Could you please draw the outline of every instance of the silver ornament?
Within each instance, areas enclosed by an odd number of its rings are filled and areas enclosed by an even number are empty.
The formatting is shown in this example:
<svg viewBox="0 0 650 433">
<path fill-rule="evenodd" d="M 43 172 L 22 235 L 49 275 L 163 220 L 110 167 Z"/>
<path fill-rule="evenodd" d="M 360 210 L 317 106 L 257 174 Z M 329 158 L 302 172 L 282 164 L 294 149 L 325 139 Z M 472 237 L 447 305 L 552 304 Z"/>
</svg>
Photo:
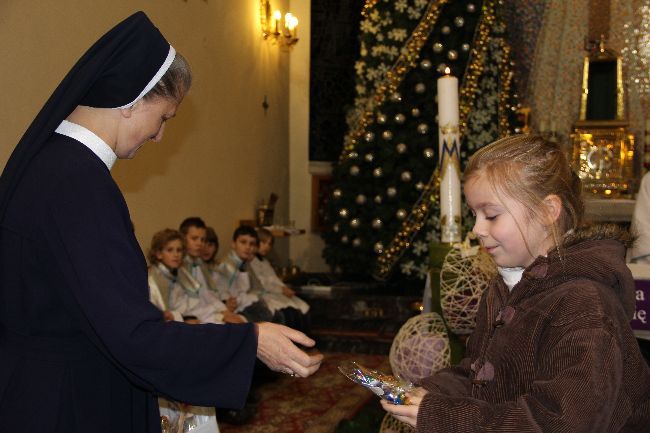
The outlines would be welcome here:
<svg viewBox="0 0 650 433">
<path fill-rule="evenodd" d="M 349 239 L 347 235 L 343 235 L 341 238 L 341 242 L 344 244 L 347 244 L 349 241 Z"/>
<path fill-rule="evenodd" d="M 333 225 L 333 231 L 335 232 L 339 232 L 340 228 L 338 223 L 337 223 Z"/>
<path fill-rule="evenodd" d="M 431 69 L 432 65 L 432 62 L 428 59 L 423 59 L 420 64 L 420 65 L 422 69 L 427 70 Z"/>
<path fill-rule="evenodd" d="M 376 195 L 374 199 L 374 202 L 377 204 L 381 204 L 383 200 L 383 199 L 381 195 Z"/>
<path fill-rule="evenodd" d="M 396 213 L 396 217 L 401 220 L 405 219 L 407 215 L 407 214 L 406 210 L 402 209 L 399 209 Z"/>
<path fill-rule="evenodd" d="M 402 98 L 400 93 L 399 92 L 395 92 L 390 95 L 390 100 L 393 102 L 400 102 Z"/>
<path fill-rule="evenodd" d="M 423 156 L 428 159 L 430 159 L 434 157 L 434 150 L 431 148 L 425 148 L 423 151 Z"/>
<path fill-rule="evenodd" d="M 458 58 L 458 54 L 456 50 L 450 50 L 447 54 L 448 59 L 453 61 L 457 59 Z"/>
<path fill-rule="evenodd" d="M 400 143 L 396 145 L 396 150 L 399 154 L 403 154 L 406 153 L 407 149 L 407 145 L 404 143 Z"/>
<path fill-rule="evenodd" d="M 402 124 L 405 122 L 406 118 L 404 114 L 399 113 L 395 115 L 394 119 L 397 124 Z"/>
<path fill-rule="evenodd" d="M 411 109 L 411 115 L 416 118 L 420 116 L 421 113 L 420 112 L 419 108 L 414 107 L 414 108 Z"/>
<path fill-rule="evenodd" d="M 421 94 L 425 92 L 426 90 L 426 85 L 423 83 L 417 83 L 415 86 L 415 92 L 419 94 Z"/>
<path fill-rule="evenodd" d="M 334 189 L 332 193 L 333 198 L 337 199 L 341 198 L 342 194 L 342 191 L 339 189 Z"/>
<path fill-rule="evenodd" d="M 355 200 L 357 204 L 358 204 L 362 205 L 366 203 L 367 199 L 365 195 L 361 194 L 357 195 Z"/>
<path fill-rule="evenodd" d="M 352 165 L 349 170 L 349 172 L 352 176 L 356 176 L 359 174 L 360 170 L 359 166 L 355 165 Z"/>
<path fill-rule="evenodd" d="M 411 180 L 412 176 L 410 172 L 409 171 L 405 171 L 403 172 L 402 172 L 400 177 L 403 182 L 408 182 Z"/>
<path fill-rule="evenodd" d="M 379 177 L 383 176 L 383 171 L 381 167 L 376 167 L 378 168 L 373 169 L 373 175 L 375 178 L 379 178 Z"/>
<path fill-rule="evenodd" d="M 392 131 L 388 130 L 384 131 L 383 130 L 382 137 L 383 139 L 387 141 L 389 141 L 393 138 L 393 134 Z"/>
<path fill-rule="evenodd" d="M 378 114 L 377 117 L 377 123 L 380 124 L 385 124 L 387 119 L 386 115 L 382 114 Z"/>
<path fill-rule="evenodd" d="M 468 12 L 472 13 L 475 12 L 476 8 L 474 4 L 473 3 L 469 3 L 466 8 Z"/>
<path fill-rule="evenodd" d="M 450 34 L 451 30 L 452 29 L 448 26 L 443 26 L 441 29 L 441 33 L 445 35 L 446 35 Z"/>
<path fill-rule="evenodd" d="M 375 134 L 372 132 L 366 132 L 364 138 L 366 142 L 372 142 L 374 139 L 375 138 Z"/>
<path fill-rule="evenodd" d="M 437 42 L 433 44 L 433 50 L 435 53 L 439 53 L 443 51 L 444 47 L 443 43 Z"/>
<path fill-rule="evenodd" d="M 395 187 L 388 187 L 387 190 L 387 196 L 390 197 L 394 197 L 397 193 L 397 191 Z"/>
<path fill-rule="evenodd" d="M 442 63 L 438 65 L 436 69 L 440 74 L 444 74 L 445 72 L 445 70 L 448 66 L 444 63 Z"/>
<path fill-rule="evenodd" d="M 422 123 L 417 126 L 417 130 L 420 134 L 424 135 L 428 133 L 429 129 L 428 125 L 426 123 Z"/>
<path fill-rule="evenodd" d="M 359 238 L 355 238 L 354 240 L 353 238 L 352 245 L 355 247 L 359 247 L 361 244 L 361 240 Z"/>
<path fill-rule="evenodd" d="M 379 242 L 376 242 L 374 246 L 374 250 L 377 254 L 381 254 L 383 252 L 384 248 L 383 243 Z"/>
<path fill-rule="evenodd" d="M 340 217 L 345 218 L 347 218 L 349 215 L 349 211 L 345 208 L 343 208 L 339 210 L 339 213 Z"/>
<path fill-rule="evenodd" d="M 470 44 L 468 43 L 463 43 L 461 46 L 462 51 L 467 52 L 470 50 Z"/>
<path fill-rule="evenodd" d="M 454 24 L 459 28 L 464 26 L 465 22 L 464 18 L 462 16 L 458 16 L 454 18 Z"/>
<path fill-rule="evenodd" d="M 348 156 L 349 159 L 354 159 L 358 158 L 358 153 L 355 151 L 353 151 L 349 153 Z"/>
<path fill-rule="evenodd" d="M 367 153 L 364 157 L 365 160 L 369 162 L 372 162 L 374 158 L 374 155 L 371 153 Z"/>
<path fill-rule="evenodd" d="M 373 229 L 381 229 L 381 228 L 383 225 L 383 221 L 379 218 L 374 218 L 371 224 Z"/>
<path fill-rule="evenodd" d="M 415 185 L 416 189 L 416 190 L 420 191 L 423 190 L 424 186 L 424 183 L 420 182 L 419 182 Z"/>
<path fill-rule="evenodd" d="M 353 218 L 350 222 L 350 226 L 353 228 L 358 228 L 360 225 L 360 220 L 357 218 Z"/>
</svg>

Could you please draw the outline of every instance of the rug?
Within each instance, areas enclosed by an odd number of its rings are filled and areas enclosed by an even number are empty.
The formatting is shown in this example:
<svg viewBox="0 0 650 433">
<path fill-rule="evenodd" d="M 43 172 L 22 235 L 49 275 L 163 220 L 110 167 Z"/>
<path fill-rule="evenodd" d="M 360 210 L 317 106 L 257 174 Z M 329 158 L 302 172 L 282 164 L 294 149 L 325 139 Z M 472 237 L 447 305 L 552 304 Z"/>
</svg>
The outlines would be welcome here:
<svg viewBox="0 0 650 433">
<path fill-rule="evenodd" d="M 377 398 L 371 391 L 349 380 L 338 371 L 338 365 L 346 361 L 356 361 L 364 366 L 386 372 L 390 372 L 388 357 L 384 355 L 350 354 L 326 354 L 320 369 L 309 378 L 295 378 L 284 376 L 259 388 L 261 399 L 254 419 L 246 425 L 237 426 L 219 422 L 220 433 L 333 433 L 341 420 L 352 418 L 370 399 Z"/>
</svg>

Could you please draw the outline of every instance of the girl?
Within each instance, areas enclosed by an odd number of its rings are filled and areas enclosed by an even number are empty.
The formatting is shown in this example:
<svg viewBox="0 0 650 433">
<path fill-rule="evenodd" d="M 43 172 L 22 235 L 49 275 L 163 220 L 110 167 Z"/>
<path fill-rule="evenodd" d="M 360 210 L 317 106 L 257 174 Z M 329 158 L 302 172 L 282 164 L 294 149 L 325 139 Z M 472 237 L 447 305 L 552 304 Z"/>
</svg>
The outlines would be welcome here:
<svg viewBox="0 0 650 433">
<path fill-rule="evenodd" d="M 537 136 L 519 135 L 502 139 L 478 151 L 469 161 L 465 173 L 465 197 L 476 218 L 473 230 L 499 267 L 499 273 L 483 296 L 476 320 L 477 325 L 468 343 L 466 357 L 458 366 L 441 371 L 421 382 L 422 387 L 413 392 L 411 405 L 397 406 L 381 402 L 385 409 L 421 432 L 631 432 L 646 431 L 650 422 L 650 374 L 628 323 L 635 309 L 634 282 L 624 260 L 630 236 L 614 226 L 583 227 L 583 206 L 580 181 L 570 168 L 561 146 Z"/>
<path fill-rule="evenodd" d="M 294 291 L 285 285 L 280 279 L 266 257 L 273 248 L 274 239 L 272 233 L 264 228 L 257 228 L 258 246 L 256 255 L 249 261 L 248 265 L 251 277 L 261 289 L 261 296 L 274 315 L 280 315 L 284 324 L 293 328 L 309 334 L 309 305 L 303 300 L 296 296 Z"/>
</svg>

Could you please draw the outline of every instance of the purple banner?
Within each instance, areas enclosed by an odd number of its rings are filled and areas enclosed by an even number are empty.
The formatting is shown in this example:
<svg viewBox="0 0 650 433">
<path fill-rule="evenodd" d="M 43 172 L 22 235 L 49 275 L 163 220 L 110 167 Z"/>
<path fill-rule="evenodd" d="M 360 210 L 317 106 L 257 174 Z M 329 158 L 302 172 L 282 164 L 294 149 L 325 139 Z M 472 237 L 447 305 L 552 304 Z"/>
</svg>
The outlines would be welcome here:
<svg viewBox="0 0 650 433">
<path fill-rule="evenodd" d="M 650 326 L 648 314 L 650 311 L 650 280 L 635 280 L 636 292 L 636 309 L 633 318 L 630 323 L 633 330 L 646 331 L 650 331 Z"/>
</svg>

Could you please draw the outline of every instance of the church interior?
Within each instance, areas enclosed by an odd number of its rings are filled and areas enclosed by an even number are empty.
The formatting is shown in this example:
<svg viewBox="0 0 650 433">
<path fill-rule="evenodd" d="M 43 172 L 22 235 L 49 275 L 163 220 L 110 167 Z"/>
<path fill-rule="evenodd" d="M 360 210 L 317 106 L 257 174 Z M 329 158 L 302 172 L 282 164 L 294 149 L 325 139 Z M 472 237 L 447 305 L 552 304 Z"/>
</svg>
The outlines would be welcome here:
<svg viewBox="0 0 650 433">
<path fill-rule="evenodd" d="M 217 427 L 210 430 L 191 425 L 163 426 L 166 432 L 287 433 L 413 432 L 417 431 L 385 413 L 372 393 L 355 382 L 350 362 L 415 381 L 460 360 L 482 292 L 498 271 L 470 234 L 475 216 L 461 197 L 462 171 L 472 154 L 495 140 L 514 134 L 536 134 L 561 146 L 583 186 L 586 220 L 631 228 L 644 175 L 650 167 L 650 3 L 645 0 L 139 0 L 33 2 L 4 0 L 0 6 L 0 57 L 5 59 L 0 75 L 3 91 L 0 168 L 6 163 L 25 130 L 69 68 L 108 28 L 138 10 L 144 11 L 191 66 L 193 83 L 160 142 L 148 142 L 133 159 L 117 161 L 111 173 L 126 201 L 138 243 L 145 255 L 158 231 L 177 228 L 187 217 L 200 217 L 217 237 L 216 263 L 227 259 L 235 229 L 241 226 L 264 227 L 274 236 L 269 260 L 281 281 L 309 305 L 309 333 L 326 360 L 312 377 L 300 379 L 257 368 L 247 405 L 239 411 L 216 408 Z M 650 364 L 650 326 L 646 319 L 650 274 L 642 260 L 629 266 L 636 281 L 637 308 L 630 322 L 645 358 Z M 453 97 L 446 97 L 445 83 L 452 81 Z M 442 125 L 449 111 L 454 119 Z"/>
</svg>

